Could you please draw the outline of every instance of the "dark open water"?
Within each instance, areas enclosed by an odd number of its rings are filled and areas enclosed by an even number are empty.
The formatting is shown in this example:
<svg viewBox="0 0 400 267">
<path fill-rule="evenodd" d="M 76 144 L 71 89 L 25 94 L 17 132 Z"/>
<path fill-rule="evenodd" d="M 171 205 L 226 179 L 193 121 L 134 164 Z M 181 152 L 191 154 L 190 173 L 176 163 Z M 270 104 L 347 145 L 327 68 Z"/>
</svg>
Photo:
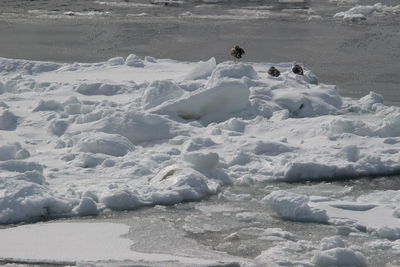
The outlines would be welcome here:
<svg viewBox="0 0 400 267">
<path fill-rule="evenodd" d="M 302 62 L 316 73 L 322 82 L 336 85 L 343 96 L 359 97 L 373 91 L 383 94 L 388 104 L 400 104 L 400 98 L 400 26 L 400 15 L 375 16 L 362 23 L 349 24 L 332 18 L 336 12 L 347 10 L 356 4 L 337 4 L 337 0 L 290 0 L 238 1 L 219 0 L 187 1 L 171 2 L 167 4 L 154 4 L 149 0 L 20 0 L 16 1 L 2 0 L 0 10 L 0 57 L 69 62 L 74 61 L 89 62 L 102 61 L 115 56 L 126 56 L 132 52 L 140 56 L 151 55 L 155 57 L 190 61 L 205 60 L 214 56 L 219 61 L 228 60 L 228 49 L 235 44 L 241 44 L 246 50 L 245 61 L 270 62 L 280 62 L 295 61 Z M 381 2 L 388 5 L 397 5 L 397 0 L 386 0 Z M 358 4 L 372 4 L 376 1 L 360 0 Z M 309 21 L 311 14 L 323 18 Z"/>
</svg>

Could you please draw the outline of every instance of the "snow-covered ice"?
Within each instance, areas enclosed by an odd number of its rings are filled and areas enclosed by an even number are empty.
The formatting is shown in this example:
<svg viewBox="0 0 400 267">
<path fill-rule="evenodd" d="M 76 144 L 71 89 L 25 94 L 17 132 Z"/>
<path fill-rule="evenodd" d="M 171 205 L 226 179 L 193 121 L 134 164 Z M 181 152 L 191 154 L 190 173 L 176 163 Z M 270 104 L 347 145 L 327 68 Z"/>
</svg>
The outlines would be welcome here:
<svg viewBox="0 0 400 267">
<path fill-rule="evenodd" d="M 214 58 L 200 62 L 185 62 L 147 57 L 143 60 L 132 54 L 127 59 L 116 57 L 105 62 L 64 64 L 0 58 L 0 223 L 5 224 L 51 218 L 96 215 L 112 210 L 127 210 L 201 200 L 219 193 L 221 198 L 247 201 L 264 201 L 266 211 L 271 207 L 280 218 L 294 221 L 330 224 L 342 235 L 361 231 L 377 238 L 395 241 L 400 239 L 400 228 L 398 204 L 399 191 L 379 191 L 359 196 L 355 199 L 342 199 L 339 193 L 323 197 L 279 190 L 272 186 L 257 200 L 251 195 L 235 195 L 226 188 L 249 186 L 254 182 L 271 182 L 335 181 L 339 179 L 400 174 L 400 108 L 385 106 L 381 95 L 373 92 L 359 100 L 340 97 L 334 86 L 320 83 L 312 72 L 306 68 L 304 77 L 291 72 L 292 63 L 242 63 L 224 62 L 217 64 Z M 295 235 L 278 228 L 261 231 L 263 240 L 285 242 L 263 252 L 256 260 L 263 263 L 267 261 L 284 264 L 293 251 L 308 251 L 296 264 L 339 265 L 347 264 L 365 266 L 365 257 L 359 252 L 344 245 L 338 238 L 321 241 L 321 247 L 296 239 Z M 263 213 L 244 210 L 234 216 L 237 223 L 252 223 L 263 217 Z M 268 69 L 273 65 L 281 71 L 281 77 L 268 76 Z M 233 240 L 241 235 L 240 231 L 225 241 Z M 187 226 L 193 232 L 204 231 Z M 314 255 L 314 250 L 322 250 Z"/>
<path fill-rule="evenodd" d="M 400 5 L 392 6 L 388 6 L 381 3 L 377 3 L 373 5 L 357 5 L 346 11 L 336 13 L 333 18 L 340 18 L 344 20 L 346 22 L 356 22 L 360 21 L 365 20 L 370 16 L 375 15 L 385 16 L 386 15 L 395 15 L 400 13 Z"/>
<path fill-rule="evenodd" d="M 218 190 L 219 185 L 233 183 L 235 178 L 251 171 L 254 180 L 267 181 L 296 181 L 392 174 L 400 172 L 400 165 L 397 161 L 399 150 L 397 139 L 400 134 L 398 123 L 399 108 L 384 106 L 382 96 L 372 92 L 358 101 L 340 97 L 333 86 L 310 83 L 311 72 L 307 70 L 305 77 L 290 73 L 290 64 L 277 64 L 283 75 L 277 78 L 267 76 L 269 64 L 224 62 L 216 65 L 215 59 L 199 63 L 179 62 L 171 60 L 144 60 L 141 67 L 132 66 L 122 58 L 114 58 L 106 62 L 89 64 L 84 63 L 62 64 L 5 59 L 1 59 L 1 81 L 6 91 L 0 96 L 3 104 L 0 123 L 2 129 L 1 168 L 8 171 L 2 175 L 17 188 L 24 188 L 19 180 L 11 179 L 13 172 L 39 171 L 47 182 L 33 193 L 49 196 L 48 203 L 57 198 L 66 204 L 65 215 L 72 211 L 86 191 L 92 191 L 99 199 L 98 208 L 115 207 L 108 202 L 114 197 L 119 200 L 118 208 L 157 204 L 157 200 L 170 203 L 184 199 L 198 199 Z M 41 206 L 23 219 L 44 215 L 43 208 L 51 217 L 51 206 Z M 22 218 L 14 219 L 3 212 L 0 217 L 3 222 L 16 222 Z M 180 196 L 178 182 L 194 195 Z M 10 191 L 4 188 L 3 197 L 11 197 Z M 13 213 L 14 207 L 8 203 L 8 215 Z M 141 60 L 131 54 L 128 59 Z M 134 206 L 127 203 L 136 198 Z M 39 186 L 32 182 L 31 187 Z"/>
</svg>

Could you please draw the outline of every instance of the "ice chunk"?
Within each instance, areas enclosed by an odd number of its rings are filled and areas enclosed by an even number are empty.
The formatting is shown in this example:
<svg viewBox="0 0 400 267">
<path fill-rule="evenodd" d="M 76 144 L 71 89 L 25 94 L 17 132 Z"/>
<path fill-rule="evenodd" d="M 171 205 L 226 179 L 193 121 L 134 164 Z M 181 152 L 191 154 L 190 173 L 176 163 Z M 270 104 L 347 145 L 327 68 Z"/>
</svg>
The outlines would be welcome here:
<svg viewBox="0 0 400 267">
<path fill-rule="evenodd" d="M 157 59 L 153 57 L 149 56 L 145 56 L 144 61 L 152 63 L 157 63 Z"/>
<path fill-rule="evenodd" d="M 99 122 L 100 130 L 107 133 L 119 134 L 126 137 L 134 144 L 139 142 L 155 140 L 168 138 L 172 137 L 170 122 L 166 119 L 160 116 L 152 114 L 143 113 L 133 110 L 129 110 L 125 112 L 118 112 L 109 117 L 105 118 Z"/>
<path fill-rule="evenodd" d="M 31 155 L 30 154 L 26 149 L 22 148 L 21 144 L 17 142 L 17 143 L 1 146 L 0 147 L 0 161 L 4 161 L 14 159 L 24 159 L 29 157 Z"/>
<path fill-rule="evenodd" d="M 354 145 L 349 145 L 344 147 L 343 147 L 341 151 L 338 154 L 338 156 L 343 158 L 351 162 L 355 162 L 359 160 L 360 156 L 360 151 L 358 147 Z"/>
<path fill-rule="evenodd" d="M 214 121 L 222 121 L 227 119 L 232 116 L 232 114 L 242 111 L 249 105 L 249 94 L 250 92 L 247 86 L 240 80 L 222 80 L 214 84 L 215 86 L 207 88 L 201 91 L 195 91 L 192 95 L 156 108 L 153 112 L 164 114 L 167 113 L 174 113 L 186 120 L 201 120 L 207 124 Z"/>
<path fill-rule="evenodd" d="M 126 190 L 121 190 L 117 189 L 106 193 L 100 200 L 100 202 L 104 204 L 107 208 L 114 210 L 131 210 L 136 209 L 144 205 L 144 202 L 138 198 L 138 196 L 133 192 Z"/>
<path fill-rule="evenodd" d="M 39 172 L 35 170 L 33 171 L 27 171 L 23 173 L 19 174 L 15 175 L 17 176 L 10 177 L 11 181 L 13 179 L 18 180 L 22 180 L 37 184 L 42 185 L 46 184 L 46 181 L 43 175 Z"/>
<path fill-rule="evenodd" d="M 8 109 L 9 107 L 5 102 L 1 101 L 0 102 L 0 108 Z"/>
<path fill-rule="evenodd" d="M 325 267 L 326 266 L 344 266 L 367 267 L 367 261 L 364 255 L 361 253 L 348 248 L 334 248 L 329 250 L 321 251 L 317 251 L 314 256 L 313 261 L 317 266 Z"/>
<path fill-rule="evenodd" d="M 160 173 L 151 180 L 151 187 L 157 190 L 152 197 L 152 202 L 160 204 L 165 204 L 178 203 L 184 201 L 200 200 L 205 197 L 211 194 L 215 194 L 219 189 L 219 184 L 216 182 L 209 179 L 199 172 L 191 168 L 187 168 L 176 166 L 171 166 L 161 171 Z"/>
<path fill-rule="evenodd" d="M 114 66 L 120 65 L 124 65 L 125 63 L 125 62 L 124 58 L 120 57 L 113 57 L 115 58 L 111 58 L 107 61 L 109 65 Z"/>
<path fill-rule="evenodd" d="M 191 152 L 190 153 L 186 153 L 183 157 L 184 160 L 190 164 L 193 168 L 198 169 L 211 169 L 216 168 L 217 165 L 219 161 L 219 156 L 217 153 L 209 152 L 211 153 Z"/>
<path fill-rule="evenodd" d="M 228 62 L 229 63 L 224 63 L 218 64 L 212 73 L 210 78 L 209 83 L 212 84 L 220 82 L 220 80 L 225 78 L 242 79 L 240 78 L 246 77 L 250 79 L 259 79 L 259 77 L 257 73 L 252 66 L 252 65 L 244 63 L 233 64 Z"/>
<path fill-rule="evenodd" d="M 203 61 L 198 62 L 196 65 L 185 77 L 186 80 L 192 80 L 205 79 L 210 76 L 213 71 L 216 67 L 216 61 L 214 57 L 212 57 L 207 61 L 203 62 Z"/>
<path fill-rule="evenodd" d="M 373 14 L 387 15 L 391 15 L 400 13 L 400 5 L 394 6 L 390 6 L 384 5 L 380 3 L 377 3 L 373 5 L 358 5 L 346 11 L 337 13 L 334 16 L 334 18 L 343 18 L 344 21 L 349 22 L 356 22 L 362 20 L 366 20 L 368 16 L 375 15 Z"/>
<path fill-rule="evenodd" d="M 37 218 L 45 216 L 51 216 L 61 214 L 68 212 L 71 208 L 68 202 L 56 197 L 50 193 L 48 187 L 34 183 L 27 182 L 22 180 L 17 183 L 15 181 L 11 182 L 2 180 L 0 188 L 7 188 L 6 190 L 0 189 L 3 196 L 0 199 L 0 224 L 14 223 L 34 218 Z"/>
<path fill-rule="evenodd" d="M 55 119 L 56 120 L 52 120 L 49 126 L 49 131 L 55 135 L 60 136 L 64 134 L 66 130 L 69 125 L 69 124 L 68 120 L 62 120 L 64 119 L 59 120 Z"/>
<path fill-rule="evenodd" d="M 41 173 L 43 172 L 43 167 L 41 164 L 34 162 L 29 162 L 17 160 L 10 160 L 6 161 L 0 162 L 0 169 L 1 169 L 13 172 L 18 172 L 23 173 L 29 171 L 37 171 Z"/>
<path fill-rule="evenodd" d="M 222 124 L 221 126 L 226 129 L 233 131 L 240 132 L 244 132 L 246 126 L 246 122 L 243 121 L 237 118 L 232 118 L 227 121 L 223 123 Z"/>
<path fill-rule="evenodd" d="M 126 65 L 134 67 L 143 67 L 145 66 L 143 61 L 137 56 L 133 54 L 131 54 L 126 58 L 125 63 Z"/>
<path fill-rule="evenodd" d="M 198 137 L 190 139 L 186 144 L 185 143 L 184 150 L 189 152 L 192 151 L 196 151 L 203 148 L 211 147 L 216 145 L 216 144 L 212 139 L 207 137 L 205 138 L 199 137 Z"/>
<path fill-rule="evenodd" d="M 87 197 L 83 197 L 78 205 L 74 210 L 78 215 L 82 216 L 86 216 L 97 215 L 99 212 L 96 204 L 93 200 L 93 199 Z"/>
<path fill-rule="evenodd" d="M 21 72 L 31 74 L 37 73 L 54 71 L 62 66 L 62 64 L 60 64 L 52 62 L 44 62 L 34 61 L 11 59 L 7 59 L 3 58 L 0 62 L 0 70 L 3 70 L 9 72 Z"/>
<path fill-rule="evenodd" d="M 38 105 L 33 111 L 33 112 L 42 111 L 54 111 L 63 110 L 63 108 L 62 104 L 54 100 L 40 100 L 39 104 Z"/>
<path fill-rule="evenodd" d="M 327 164 L 323 163 L 313 162 L 290 162 L 284 166 L 284 179 L 289 181 L 316 180 L 321 179 L 342 177 L 346 175 L 355 175 L 355 171 L 353 166 L 349 164 L 349 165 L 340 166 Z"/>
<path fill-rule="evenodd" d="M 77 145 L 79 151 L 86 152 L 97 153 L 101 153 L 114 156 L 123 156 L 134 149 L 132 143 L 127 138 L 117 134 L 96 133 L 92 133 L 87 135 L 80 140 Z"/>
<path fill-rule="evenodd" d="M 340 109 L 342 105 L 342 101 L 335 91 L 328 89 L 325 90 L 309 89 L 302 90 L 300 89 L 287 88 L 279 90 L 274 90 L 272 96 L 273 101 L 277 103 L 282 109 L 287 109 L 290 113 L 290 117 L 307 117 L 324 115 L 333 113 Z"/>
<path fill-rule="evenodd" d="M 80 155 L 79 156 L 78 161 L 76 165 L 76 166 L 84 168 L 94 168 L 103 163 L 106 158 L 105 159 L 105 155 L 101 155 L 88 153 L 84 153 Z M 66 160 L 73 160 L 75 156 L 71 154 L 72 155 L 65 155 L 64 158 Z"/>
<path fill-rule="evenodd" d="M 374 92 L 370 92 L 369 94 L 359 99 L 360 104 L 363 109 L 368 110 L 374 110 L 373 108 L 375 104 L 381 104 L 385 101 L 384 100 L 383 96 L 379 94 Z"/>
<path fill-rule="evenodd" d="M 147 88 L 146 88 L 142 97 L 142 107 L 145 109 L 153 108 L 169 100 L 176 99 L 183 95 L 184 91 L 172 80 L 157 80 L 159 81 L 154 81 L 149 84 Z"/>
<path fill-rule="evenodd" d="M 296 221 L 327 223 L 329 218 L 324 210 L 317 209 L 309 206 L 308 203 L 310 199 L 306 196 L 284 191 L 274 191 L 263 198 L 263 202 L 268 205 L 280 216 L 285 219 Z"/>
<path fill-rule="evenodd" d="M 321 242 L 321 250 L 323 250 L 323 251 L 335 248 L 344 248 L 345 246 L 345 244 L 343 240 L 338 236 L 333 236 L 331 237 L 327 237 L 322 239 Z"/>
<path fill-rule="evenodd" d="M 0 107 L 0 130 L 12 131 L 16 129 L 17 127 L 17 121 L 18 117 L 14 115 L 14 114 L 7 110 L 1 109 Z"/>
<path fill-rule="evenodd" d="M 379 237 L 384 238 L 391 240 L 396 240 L 400 239 L 400 226 L 384 226 L 376 230 L 376 234 L 377 233 Z"/>
</svg>

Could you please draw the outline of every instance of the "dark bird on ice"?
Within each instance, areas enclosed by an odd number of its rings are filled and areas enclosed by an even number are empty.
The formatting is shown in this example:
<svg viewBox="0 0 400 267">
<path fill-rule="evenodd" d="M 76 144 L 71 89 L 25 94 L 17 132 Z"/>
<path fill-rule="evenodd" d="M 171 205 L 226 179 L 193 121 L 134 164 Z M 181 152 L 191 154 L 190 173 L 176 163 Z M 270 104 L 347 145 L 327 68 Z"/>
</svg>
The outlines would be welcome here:
<svg viewBox="0 0 400 267">
<path fill-rule="evenodd" d="M 274 77 L 279 77 L 280 75 L 280 71 L 273 66 L 268 70 L 268 74 Z"/>
<path fill-rule="evenodd" d="M 231 56 L 234 57 L 235 61 L 240 59 L 243 57 L 241 56 L 245 54 L 245 52 L 243 48 L 242 49 L 239 45 L 235 45 L 237 46 L 232 47 L 230 51 Z"/>
<path fill-rule="evenodd" d="M 304 75 L 303 68 L 299 65 L 296 63 L 293 65 L 292 71 L 294 71 L 292 72 L 298 75 Z"/>
</svg>

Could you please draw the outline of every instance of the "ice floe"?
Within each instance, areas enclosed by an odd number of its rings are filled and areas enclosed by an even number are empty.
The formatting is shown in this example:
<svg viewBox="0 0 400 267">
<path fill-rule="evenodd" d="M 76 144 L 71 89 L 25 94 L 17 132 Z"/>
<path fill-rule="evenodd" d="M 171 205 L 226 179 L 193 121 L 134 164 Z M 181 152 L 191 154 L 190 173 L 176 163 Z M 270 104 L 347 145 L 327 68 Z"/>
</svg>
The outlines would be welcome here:
<svg viewBox="0 0 400 267">
<path fill-rule="evenodd" d="M 382 96 L 372 92 L 359 100 L 341 97 L 333 86 L 321 83 L 310 70 L 304 67 L 305 75 L 297 75 L 291 72 L 292 64 L 216 62 L 214 58 L 199 62 L 185 62 L 147 57 L 142 59 L 132 54 L 126 58 L 118 57 L 104 62 L 65 64 L 6 59 L 0 59 L 0 90 L 0 166 L 1 172 L 0 193 L 0 224 L 51 218 L 97 215 L 110 210 L 130 210 L 162 204 L 167 205 L 188 201 L 198 201 L 220 192 L 220 199 L 247 201 L 257 201 L 254 196 L 230 192 L 227 187 L 248 186 L 255 182 L 296 182 L 330 180 L 368 176 L 399 174 L 400 132 L 400 108 L 384 106 Z M 381 239 L 396 240 L 400 239 L 397 190 L 362 195 L 357 199 L 341 199 L 342 193 L 331 194 L 329 198 L 320 198 L 299 193 L 290 193 L 274 188 L 265 190 L 264 203 L 282 218 L 295 221 L 331 224 L 341 236 L 362 231 Z M 350 260 L 345 263 L 362 264 L 364 259 L 355 251 L 350 251 L 336 240 L 323 241 L 323 252 L 314 257 L 312 251 L 320 248 L 313 245 L 304 260 L 311 264 L 311 259 L 322 264 L 332 262 L 339 264 L 343 254 Z M 291 249 L 282 245 L 261 254 L 258 258 L 259 262 L 300 249 L 305 245 L 292 234 L 272 227 L 262 232 L 262 239 L 290 243 Z M 235 221 L 242 223 L 253 223 L 261 217 L 259 212 L 243 211 L 235 215 Z M 269 77 L 268 69 L 273 65 L 281 71 L 280 77 Z M 365 220 L 372 217 L 379 219 Z"/>
</svg>

